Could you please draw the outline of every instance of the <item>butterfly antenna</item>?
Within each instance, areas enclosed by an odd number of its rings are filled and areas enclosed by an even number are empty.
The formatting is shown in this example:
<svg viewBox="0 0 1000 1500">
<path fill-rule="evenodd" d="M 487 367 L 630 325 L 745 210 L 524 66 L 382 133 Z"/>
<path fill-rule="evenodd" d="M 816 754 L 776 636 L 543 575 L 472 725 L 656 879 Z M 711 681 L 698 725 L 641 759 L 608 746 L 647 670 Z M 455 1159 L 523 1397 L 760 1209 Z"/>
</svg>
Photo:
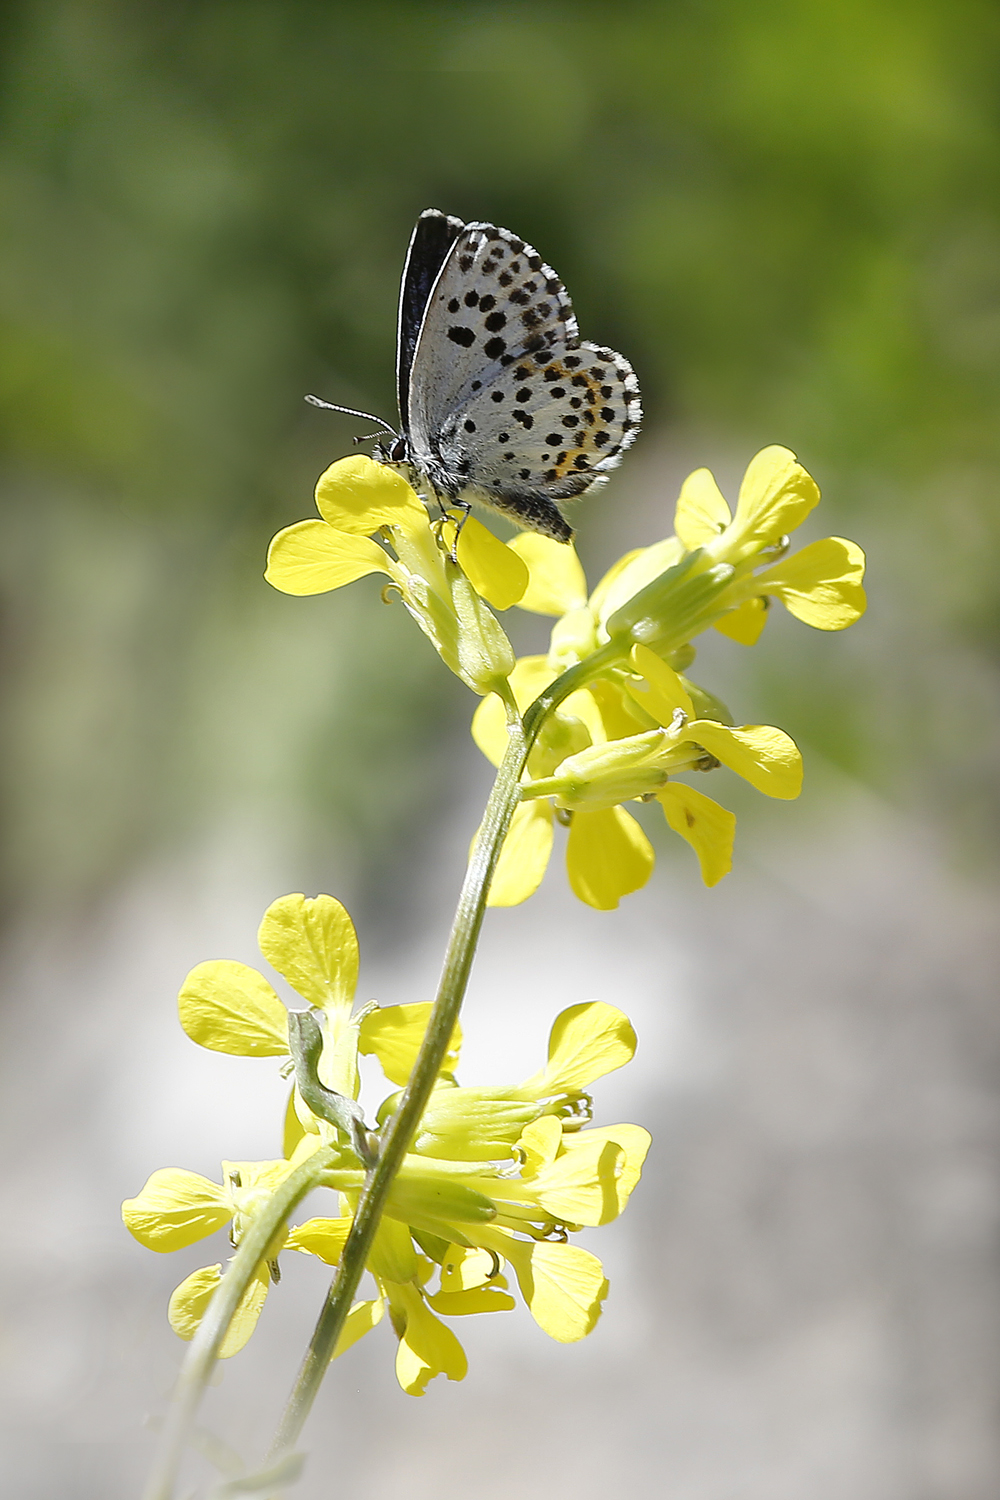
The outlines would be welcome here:
<svg viewBox="0 0 1000 1500">
<path fill-rule="evenodd" d="M 319 408 L 357 417 L 377 423 L 380 429 L 398 437 L 396 431 L 388 422 L 376 415 L 367 412 L 330 403 L 308 393 L 304 399 L 311 404 Z"/>
</svg>

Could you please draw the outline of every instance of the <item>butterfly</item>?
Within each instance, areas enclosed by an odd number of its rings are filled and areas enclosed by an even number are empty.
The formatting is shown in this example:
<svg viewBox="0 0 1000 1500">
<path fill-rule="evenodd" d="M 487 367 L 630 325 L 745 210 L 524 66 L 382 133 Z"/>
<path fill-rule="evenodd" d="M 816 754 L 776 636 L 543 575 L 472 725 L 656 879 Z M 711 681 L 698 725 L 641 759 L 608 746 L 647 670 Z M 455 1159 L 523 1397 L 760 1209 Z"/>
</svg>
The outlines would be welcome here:
<svg viewBox="0 0 1000 1500">
<path fill-rule="evenodd" d="M 375 417 L 393 440 L 378 442 L 373 455 L 445 504 L 485 506 L 525 528 L 567 543 L 574 534 L 558 506 L 603 482 L 636 437 L 642 416 L 637 380 L 627 360 L 607 347 L 581 341 L 569 296 L 557 275 L 525 241 L 495 224 L 462 221 L 430 208 L 420 215 L 411 238 L 402 276 L 397 337 L 397 386 L 400 432 Z"/>
</svg>

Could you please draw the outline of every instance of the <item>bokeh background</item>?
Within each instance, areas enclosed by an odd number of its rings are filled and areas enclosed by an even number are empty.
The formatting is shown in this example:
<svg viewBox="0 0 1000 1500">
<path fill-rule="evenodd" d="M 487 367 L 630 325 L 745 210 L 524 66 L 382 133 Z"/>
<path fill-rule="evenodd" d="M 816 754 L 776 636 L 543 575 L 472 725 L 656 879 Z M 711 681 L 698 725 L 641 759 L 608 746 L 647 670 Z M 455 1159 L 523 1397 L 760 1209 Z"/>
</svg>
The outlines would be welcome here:
<svg viewBox="0 0 1000 1500">
<path fill-rule="evenodd" d="M 134 1496 L 181 1350 L 163 1319 L 167 1292 L 205 1256 L 151 1257 L 119 1225 L 118 1202 L 168 1162 L 216 1175 L 218 1159 L 274 1155 L 283 1088 L 271 1065 L 202 1055 L 178 1032 L 172 998 L 187 969 L 210 955 L 252 959 L 259 913 L 277 893 L 328 890 L 346 900 L 361 929 L 364 992 L 388 1002 L 429 997 L 488 772 L 466 736 L 472 699 L 374 585 L 302 602 L 270 592 L 259 576 L 271 532 L 310 513 L 315 475 L 349 448 L 358 424 L 304 407 L 304 391 L 392 415 L 395 305 L 404 249 L 424 206 L 504 224 L 537 245 L 569 285 L 584 334 L 626 351 L 642 383 L 648 426 L 611 488 L 579 508 L 580 552 L 593 578 L 618 553 L 666 534 L 684 473 L 708 463 L 732 495 L 748 457 L 770 441 L 793 447 L 825 493 L 804 534 L 854 536 L 870 554 L 870 613 L 846 636 L 824 637 L 776 613 L 759 649 L 708 642 L 695 674 L 728 699 L 738 721 L 779 722 L 804 747 L 808 782 L 799 803 L 763 806 L 719 774 L 717 794 L 740 813 L 737 870 L 713 893 L 701 890 L 689 851 L 665 838 L 651 886 L 607 916 L 574 905 L 557 867 L 526 908 L 491 915 L 467 1010 L 465 1082 L 533 1072 L 555 1010 L 600 997 L 633 1014 L 642 1040 L 636 1064 L 598 1093 L 601 1114 L 648 1123 L 657 1143 L 627 1218 L 598 1237 L 613 1284 L 605 1318 L 583 1347 L 553 1347 L 522 1312 L 465 1329 L 471 1374 L 414 1402 L 394 1386 L 387 1328 L 333 1371 L 310 1429 L 311 1462 L 299 1493 L 485 1497 L 569 1487 L 584 1500 L 614 1491 L 684 1500 L 988 1500 L 999 1485 L 997 921 L 1000 386 L 1000 11 L 986 0 L 765 0 L 498 3 L 12 0 L 0 12 L 0 578 L 2 1029 L 5 1255 L 0 1343 L 4 1470 L 21 1498 Z M 288 1386 L 324 1284 L 306 1262 L 291 1266 L 254 1342 L 211 1394 L 205 1423 L 252 1462 Z M 520 650 L 541 648 L 542 621 L 509 622 Z"/>
</svg>

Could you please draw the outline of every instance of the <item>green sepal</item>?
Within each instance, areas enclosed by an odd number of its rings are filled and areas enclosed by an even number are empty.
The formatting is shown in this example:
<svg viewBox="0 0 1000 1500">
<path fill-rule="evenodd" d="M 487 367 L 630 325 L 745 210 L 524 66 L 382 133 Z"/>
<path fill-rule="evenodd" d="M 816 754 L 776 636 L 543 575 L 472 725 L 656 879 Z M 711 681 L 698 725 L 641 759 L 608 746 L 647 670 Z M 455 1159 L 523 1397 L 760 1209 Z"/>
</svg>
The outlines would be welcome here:
<svg viewBox="0 0 1000 1500">
<path fill-rule="evenodd" d="M 715 612 L 713 606 L 733 578 L 735 570 L 730 564 L 721 563 L 702 571 L 691 572 L 694 566 L 705 555 L 700 547 L 660 575 L 617 610 L 605 624 L 611 640 L 645 645 L 663 652 L 674 650 L 710 623 Z"/>
<path fill-rule="evenodd" d="M 411 1228 L 411 1235 L 413 1239 L 425 1254 L 438 1265 L 443 1265 L 449 1250 L 449 1241 L 440 1237 L 427 1232 Z"/>
<path fill-rule="evenodd" d="M 289 1011 L 288 1025 L 290 1050 L 295 1064 L 296 1081 L 301 1098 L 316 1117 L 334 1126 L 344 1134 L 357 1155 L 366 1166 L 372 1166 L 377 1159 L 377 1151 L 367 1130 L 362 1109 L 356 1101 L 329 1088 L 320 1081 L 317 1069 L 323 1046 L 323 1033 L 314 1011 Z"/>
</svg>

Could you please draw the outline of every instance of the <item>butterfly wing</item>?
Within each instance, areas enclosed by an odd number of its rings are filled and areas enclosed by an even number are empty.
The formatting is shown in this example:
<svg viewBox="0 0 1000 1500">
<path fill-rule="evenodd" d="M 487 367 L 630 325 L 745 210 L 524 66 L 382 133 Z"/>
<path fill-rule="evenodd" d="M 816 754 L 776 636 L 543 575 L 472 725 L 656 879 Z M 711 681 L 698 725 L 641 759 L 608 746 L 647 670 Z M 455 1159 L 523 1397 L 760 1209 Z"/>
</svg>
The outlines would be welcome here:
<svg viewBox="0 0 1000 1500">
<path fill-rule="evenodd" d="M 409 244 L 401 283 L 397 338 L 397 392 L 401 423 L 407 425 L 410 375 L 416 345 L 430 292 L 456 238 L 465 226 L 463 221 L 430 208 L 420 215 Z"/>
<path fill-rule="evenodd" d="M 497 226 L 473 222 L 457 234 L 429 293 L 412 360 L 406 420 L 409 458 L 442 496 L 474 500 L 514 519 L 520 525 L 567 541 L 573 534 L 555 502 L 576 496 L 603 479 L 637 432 L 641 415 L 637 383 L 629 364 L 611 350 L 580 342 L 571 302 L 559 278 L 530 245 Z"/>
<path fill-rule="evenodd" d="M 583 342 L 570 351 L 541 352 L 520 359 L 445 420 L 438 444 L 443 462 L 450 469 L 466 470 L 465 496 L 515 519 L 521 525 L 568 541 L 572 535 L 555 502 L 576 498 L 606 478 L 637 434 L 642 416 L 636 377 L 623 357 L 605 347 Z"/>
</svg>

